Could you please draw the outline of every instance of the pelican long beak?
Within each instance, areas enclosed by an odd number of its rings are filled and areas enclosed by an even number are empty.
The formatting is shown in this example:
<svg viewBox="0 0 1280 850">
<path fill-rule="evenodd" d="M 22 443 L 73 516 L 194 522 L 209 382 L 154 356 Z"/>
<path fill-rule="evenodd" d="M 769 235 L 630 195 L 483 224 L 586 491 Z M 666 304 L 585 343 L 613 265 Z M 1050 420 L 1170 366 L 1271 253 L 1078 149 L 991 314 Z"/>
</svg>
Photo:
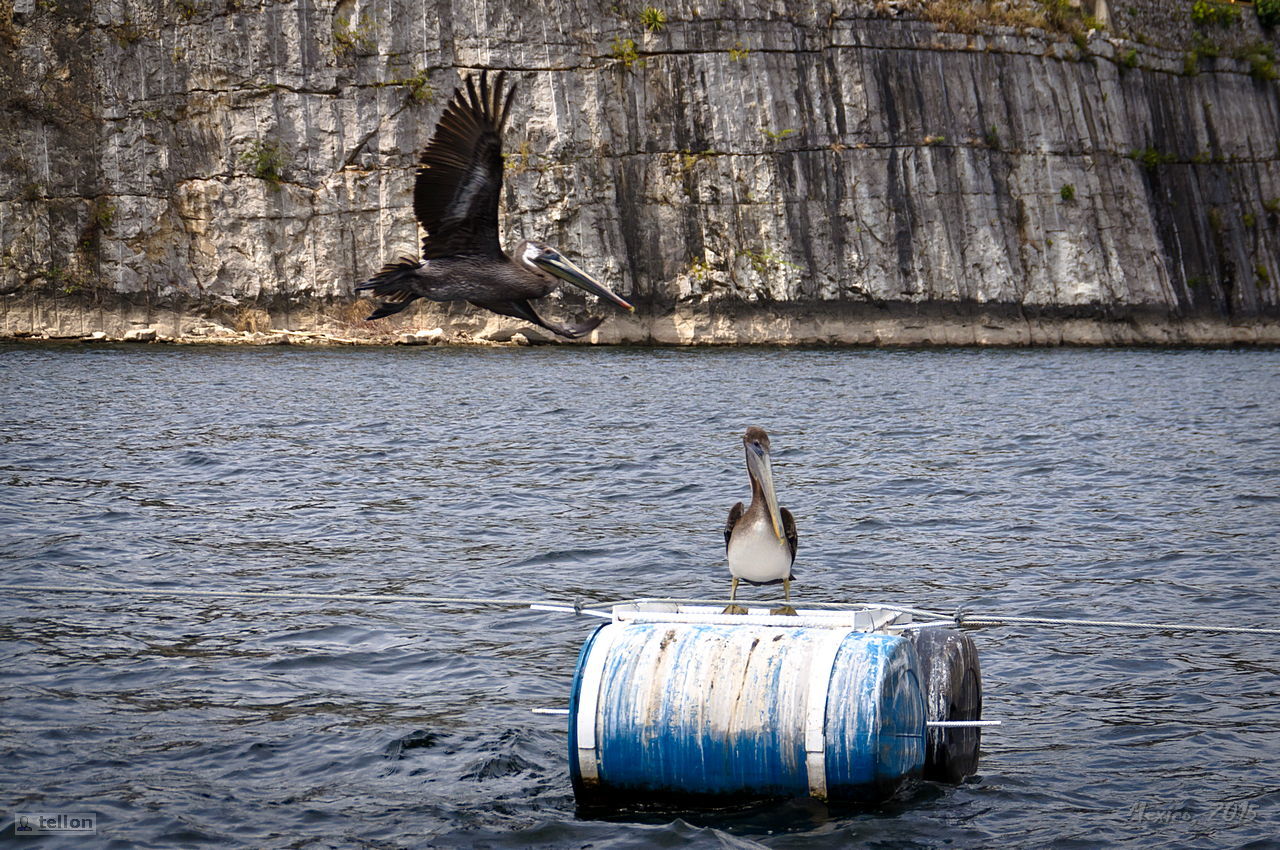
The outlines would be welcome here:
<svg viewBox="0 0 1280 850">
<path fill-rule="evenodd" d="M 533 263 L 550 274 L 601 298 L 612 302 L 626 310 L 634 312 L 634 306 L 596 280 L 558 252 L 548 249 L 532 259 Z"/>
<path fill-rule="evenodd" d="M 746 450 L 748 470 L 758 483 L 763 494 L 775 534 L 780 542 L 785 542 L 785 537 L 782 520 L 771 473 L 771 461 L 767 450 L 748 445 Z"/>
</svg>

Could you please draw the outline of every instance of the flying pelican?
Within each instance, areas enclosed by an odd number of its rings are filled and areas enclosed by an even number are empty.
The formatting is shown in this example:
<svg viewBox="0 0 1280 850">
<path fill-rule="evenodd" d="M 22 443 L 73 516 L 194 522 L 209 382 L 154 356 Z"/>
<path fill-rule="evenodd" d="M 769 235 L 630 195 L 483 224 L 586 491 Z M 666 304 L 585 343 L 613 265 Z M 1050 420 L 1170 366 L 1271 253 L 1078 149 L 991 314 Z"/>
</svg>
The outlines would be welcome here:
<svg viewBox="0 0 1280 850">
<path fill-rule="evenodd" d="M 503 95 L 505 72 L 499 72 L 491 88 L 486 72 L 481 72 L 478 89 L 472 76 L 466 78 L 466 90 L 456 89 L 421 156 L 414 189 L 414 213 L 425 231 L 422 263 L 405 256 L 383 266 L 379 273 L 355 289 L 368 290 L 385 299 L 367 319 L 372 321 L 399 312 L 420 296 L 435 301 L 464 300 L 499 314 L 519 318 L 567 338 L 578 338 L 590 332 L 604 320 L 600 316 L 576 325 L 561 325 L 541 319 L 529 301 L 547 295 L 562 279 L 632 312 L 635 308 L 548 245 L 524 240 L 515 248 L 514 259 L 502 251 L 498 234 L 498 207 L 503 168 L 501 137 L 515 91 L 514 83 Z"/>
<path fill-rule="evenodd" d="M 789 604 L 789 588 L 798 539 L 794 517 L 788 509 L 779 507 L 772 479 L 769 436 L 762 428 L 749 427 L 743 437 L 747 468 L 751 481 L 752 497 L 750 506 L 745 510 L 742 502 L 736 503 L 730 511 L 724 531 L 728 562 L 732 577 L 730 603 L 723 612 L 729 614 L 747 613 L 746 609 L 734 602 L 739 581 L 754 585 L 783 584 L 785 604 L 771 612 L 777 614 L 796 614 Z"/>
</svg>

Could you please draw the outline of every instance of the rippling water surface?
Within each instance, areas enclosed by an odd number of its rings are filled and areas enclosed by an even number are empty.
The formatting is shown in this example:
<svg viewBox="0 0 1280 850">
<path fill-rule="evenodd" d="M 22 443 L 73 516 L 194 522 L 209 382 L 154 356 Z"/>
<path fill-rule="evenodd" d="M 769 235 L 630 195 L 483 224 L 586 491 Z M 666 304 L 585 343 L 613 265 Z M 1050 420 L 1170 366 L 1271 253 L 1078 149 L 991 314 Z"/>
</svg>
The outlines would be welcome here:
<svg viewBox="0 0 1280 850">
<path fill-rule="evenodd" d="M 749 494 L 738 435 L 751 423 L 773 434 L 776 483 L 801 528 L 796 590 L 808 600 L 880 600 L 978 612 L 1280 626 L 1280 351 L 872 351 L 539 349 L 292 349 L 0 346 L 0 583 L 579 599 L 722 595 L 728 590 L 721 529 L 729 505 Z M 712 814 L 630 813 L 604 822 L 576 815 L 567 773 L 563 717 L 530 715 L 529 708 L 565 705 L 578 647 L 597 621 L 537 612 L 334 601 L 178 599 L 9 592 L 0 622 L 0 803 L 6 810 L 98 812 L 96 840 L 46 839 L 40 847 L 683 847 L 1275 846 L 1280 826 L 1280 652 L 1274 639 L 999 627 L 979 632 L 987 715 L 1007 722 L 985 737 L 981 775 L 959 787 L 924 785 L 873 811 L 836 811 L 801 801 Z"/>
</svg>

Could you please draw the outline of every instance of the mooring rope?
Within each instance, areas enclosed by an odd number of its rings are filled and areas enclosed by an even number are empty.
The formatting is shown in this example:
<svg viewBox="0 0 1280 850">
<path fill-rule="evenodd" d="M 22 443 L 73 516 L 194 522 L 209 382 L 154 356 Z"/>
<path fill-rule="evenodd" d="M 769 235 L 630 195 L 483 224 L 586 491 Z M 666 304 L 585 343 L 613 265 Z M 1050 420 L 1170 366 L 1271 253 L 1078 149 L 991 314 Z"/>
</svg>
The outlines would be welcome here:
<svg viewBox="0 0 1280 850">
<path fill-rule="evenodd" d="M 348 601 L 353 602 L 393 602 L 446 606 L 485 606 L 521 608 L 553 612 L 575 613 L 607 618 L 613 615 L 605 610 L 619 604 L 656 603 L 723 604 L 726 600 L 645 599 L 608 601 L 558 600 L 503 597 L 444 597 L 406 594 L 367 594 L 291 591 L 248 591 L 138 588 L 131 587 L 34 585 L 0 585 L 0 591 L 34 593 L 101 594 L 183 599 L 216 598 Z M 975 614 L 959 611 L 953 617 L 922 609 L 879 603 L 860 603 L 866 607 L 877 607 L 930 617 L 968 627 L 1019 626 L 1073 627 L 1232 634 L 1280 635 L 1280 628 L 1269 628 L 1207 625 L 1200 623 L 1166 623 L 1015 616 L 998 614 Z M 805 603 L 801 606 L 828 608 L 849 607 L 851 603 Z"/>
<path fill-rule="evenodd" d="M 257 599 L 314 599 L 338 601 L 377 602 L 406 602 L 431 605 L 484 605 L 527 608 L 533 605 L 559 605 L 574 608 L 580 607 L 580 603 L 540 599 L 477 597 L 439 597 L 415 595 L 381 594 L 363 594 L 289 591 L 216 591 L 185 589 L 124 588 L 96 586 L 0 585 L 0 591 L 14 591 L 26 593 L 54 593 L 105 594 L 175 598 L 234 598 Z"/>
</svg>

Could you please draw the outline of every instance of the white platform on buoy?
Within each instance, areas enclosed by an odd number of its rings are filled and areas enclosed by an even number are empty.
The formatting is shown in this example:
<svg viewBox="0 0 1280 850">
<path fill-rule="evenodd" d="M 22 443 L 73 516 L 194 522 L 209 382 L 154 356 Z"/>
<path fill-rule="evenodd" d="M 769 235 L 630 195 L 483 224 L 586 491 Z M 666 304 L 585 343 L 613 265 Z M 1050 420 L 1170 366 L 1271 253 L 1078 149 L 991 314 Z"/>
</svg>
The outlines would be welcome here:
<svg viewBox="0 0 1280 850">
<path fill-rule="evenodd" d="M 723 625 L 747 625 L 815 628 L 837 628 L 848 631 L 894 633 L 904 628 L 921 627 L 910 610 L 873 604 L 850 604 L 795 607 L 796 614 L 775 614 L 776 604 L 742 604 L 747 614 L 724 614 L 724 605 L 661 600 L 638 600 L 613 605 L 610 610 L 612 621 L 619 623 L 685 623 Z"/>
</svg>

